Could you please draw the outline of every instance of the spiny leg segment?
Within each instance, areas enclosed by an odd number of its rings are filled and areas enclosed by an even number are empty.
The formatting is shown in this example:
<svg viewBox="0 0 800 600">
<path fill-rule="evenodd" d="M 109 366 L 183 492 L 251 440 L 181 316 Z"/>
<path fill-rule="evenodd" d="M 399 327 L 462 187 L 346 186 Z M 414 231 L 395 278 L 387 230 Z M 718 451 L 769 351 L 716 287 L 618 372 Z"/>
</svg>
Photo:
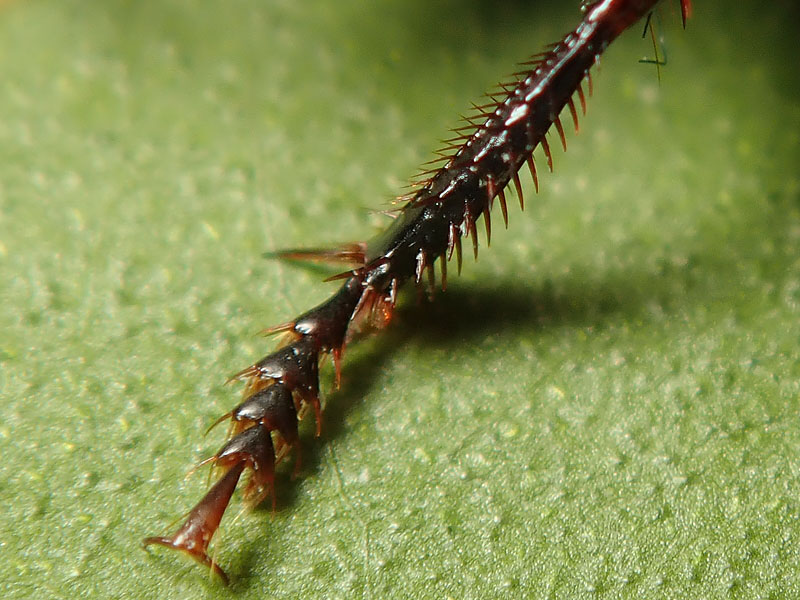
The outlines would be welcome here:
<svg viewBox="0 0 800 600">
<path fill-rule="evenodd" d="M 186 553 L 226 581 L 228 577 L 209 555 L 209 546 L 243 473 L 250 473 L 243 494 L 246 505 L 253 506 L 274 495 L 275 465 L 293 448 L 296 453 L 295 474 L 300 466 L 298 421 L 309 409 L 314 411 L 317 437 L 321 431 L 319 363 L 329 353 L 333 358 L 338 386 L 344 349 L 360 321 L 382 328 L 390 321 L 400 287 L 409 280 L 432 289 L 435 282 L 434 262 L 440 261 L 442 290 L 446 288 L 447 262 L 455 256 L 459 273 L 462 265 L 462 236 L 471 237 L 474 257 L 478 255 L 477 221 L 483 216 L 488 245 L 491 235 L 491 210 L 497 198 L 506 227 L 509 220 L 505 189 L 512 184 L 522 209 L 524 205 L 519 171 L 527 165 L 537 191 L 539 182 L 532 152 L 540 146 L 552 171 L 552 153 L 546 135 L 554 127 L 565 150 L 567 138 L 559 116 L 566 109 L 578 130 L 576 95 L 583 114 L 586 109 L 583 81 L 592 94 L 591 69 L 607 46 L 623 31 L 652 11 L 658 0 L 601 0 L 584 4 L 584 16 L 577 28 L 544 52 L 533 57 L 513 81 L 502 84 L 487 104 L 478 107 L 441 153 L 443 164 L 420 175 L 411 192 L 400 199 L 404 203 L 389 228 L 370 242 L 352 244 L 329 250 L 291 250 L 275 254 L 282 258 L 350 263 L 352 268 L 330 279 L 345 280 L 339 290 L 328 300 L 291 321 L 268 329 L 265 333 L 282 333 L 283 341 L 275 351 L 230 378 L 244 383 L 244 400 L 211 426 L 230 419 L 230 439 L 207 461 L 223 473 L 171 537 L 146 537 L 143 546 L 160 545 Z M 684 26 L 691 9 L 690 0 L 680 0 Z"/>
</svg>

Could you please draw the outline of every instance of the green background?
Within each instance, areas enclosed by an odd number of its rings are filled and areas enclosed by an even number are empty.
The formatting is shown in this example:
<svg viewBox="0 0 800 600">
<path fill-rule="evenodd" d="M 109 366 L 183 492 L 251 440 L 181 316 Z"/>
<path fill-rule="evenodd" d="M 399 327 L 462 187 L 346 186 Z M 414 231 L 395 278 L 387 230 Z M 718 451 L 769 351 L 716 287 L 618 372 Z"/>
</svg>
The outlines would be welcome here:
<svg viewBox="0 0 800 600">
<path fill-rule="evenodd" d="M 695 17 L 682 33 L 675 1 L 660 10 L 669 61 L 659 86 L 654 67 L 636 63 L 653 50 L 638 26 L 610 49 L 595 76 L 595 95 L 566 155 L 553 143 L 556 172 L 541 175 L 542 194 L 533 195 L 529 178 L 526 214 L 513 207 L 508 233 L 495 212 L 493 245 L 430 305 L 407 293 L 389 330 L 349 347 L 341 391 L 327 394 L 322 439 L 304 423 L 304 476 L 293 482 L 280 470 L 277 515 L 264 508 L 229 522 L 239 509 L 238 497 L 216 541 L 218 559 L 234 581 L 228 590 L 177 554 L 140 548 L 141 537 L 162 533 L 204 493 L 205 471 L 184 481 L 187 470 L 222 444 L 224 427 L 203 438 L 205 427 L 237 402 L 238 390 L 223 380 L 270 350 L 272 342 L 254 334 L 316 305 L 335 289 L 320 281 L 328 272 L 263 259 L 266 250 L 367 239 L 387 223 L 379 214 L 473 101 L 523 59 L 577 24 L 577 2 L 361 1 L 20 0 L 0 8 L 0 587 L 5 598 L 791 598 L 800 596 L 800 178 L 800 97 L 794 0 L 732 2 L 696 0 Z M 330 393 L 332 376 L 327 366 L 322 385 Z"/>
</svg>

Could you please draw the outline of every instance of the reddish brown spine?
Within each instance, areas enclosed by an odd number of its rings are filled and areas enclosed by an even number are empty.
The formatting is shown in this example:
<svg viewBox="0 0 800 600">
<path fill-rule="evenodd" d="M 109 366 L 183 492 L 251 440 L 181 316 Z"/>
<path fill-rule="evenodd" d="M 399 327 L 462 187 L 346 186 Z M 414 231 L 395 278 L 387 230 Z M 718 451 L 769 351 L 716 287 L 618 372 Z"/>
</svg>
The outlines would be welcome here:
<svg viewBox="0 0 800 600">
<path fill-rule="evenodd" d="M 330 299 L 292 321 L 270 329 L 268 333 L 285 333 L 284 342 L 277 350 L 230 378 L 245 382 L 245 400 L 217 422 L 230 418 L 232 437 L 209 461 L 224 471 L 222 476 L 190 513 L 181 527 L 171 536 L 145 538 L 144 545 L 157 544 L 185 552 L 225 579 L 223 571 L 209 558 L 208 547 L 244 470 L 250 470 L 250 479 L 244 491 L 245 500 L 252 506 L 273 495 L 274 466 L 293 447 L 297 453 L 296 473 L 300 463 L 297 421 L 309 407 L 314 410 L 318 436 L 322 428 L 318 370 L 321 357 L 329 353 L 333 356 L 338 386 L 342 354 L 355 321 L 365 320 L 380 327 L 391 319 L 399 288 L 409 279 L 434 287 L 434 261 L 440 259 L 442 288 L 446 287 L 447 262 L 455 253 L 459 272 L 462 261 L 461 237 L 471 236 L 474 256 L 478 253 L 477 221 L 483 216 L 488 243 L 491 233 L 490 215 L 494 199 L 498 197 L 505 224 L 508 217 L 505 189 L 512 181 L 522 208 L 523 200 L 519 172 L 526 163 L 538 190 L 538 179 L 532 153 L 540 145 L 552 171 L 552 155 L 546 135 L 554 125 L 564 148 L 567 143 L 559 116 L 566 107 L 577 131 L 578 119 L 573 96 L 577 95 L 583 112 L 586 104 L 581 82 L 586 79 L 591 94 L 590 69 L 617 36 L 652 10 L 658 0 L 602 0 L 584 5 L 585 14 L 578 27 L 545 52 L 534 57 L 518 80 L 500 86 L 505 96 L 479 109 L 469 120 L 482 123 L 468 126 L 469 133 L 456 138 L 443 164 L 418 183 L 389 229 L 367 244 L 355 244 L 332 250 L 282 252 L 281 257 L 355 262 L 355 268 L 331 279 L 345 279 L 343 286 Z M 684 22 L 690 11 L 690 0 L 680 0 Z"/>
</svg>

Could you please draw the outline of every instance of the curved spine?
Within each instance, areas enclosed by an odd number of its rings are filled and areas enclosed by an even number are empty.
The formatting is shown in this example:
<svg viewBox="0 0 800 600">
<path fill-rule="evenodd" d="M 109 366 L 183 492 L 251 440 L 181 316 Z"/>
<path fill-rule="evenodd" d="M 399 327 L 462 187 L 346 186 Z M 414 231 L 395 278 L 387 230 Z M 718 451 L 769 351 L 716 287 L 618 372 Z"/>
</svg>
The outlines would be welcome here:
<svg viewBox="0 0 800 600">
<path fill-rule="evenodd" d="M 251 507 L 272 494 L 274 508 L 274 467 L 293 447 L 297 453 L 295 474 L 300 464 L 297 422 L 309 407 L 315 413 L 317 437 L 321 431 L 321 408 L 319 394 L 319 364 L 324 355 L 332 355 L 339 387 L 342 354 L 356 322 L 364 320 L 380 328 L 390 321 L 399 288 L 410 279 L 433 288 L 435 280 L 434 263 L 440 261 L 442 289 L 446 288 L 447 262 L 455 255 L 459 273 L 462 265 L 462 237 L 471 236 L 474 257 L 478 255 L 477 221 L 483 216 L 488 244 L 491 234 L 491 210 L 495 197 L 499 201 L 505 225 L 509 221 L 505 190 L 512 182 L 522 209 L 524 205 L 519 171 L 527 164 L 538 192 L 538 178 L 532 152 L 540 145 L 552 170 L 552 152 L 546 136 L 554 126 L 565 150 L 567 141 L 559 116 L 566 108 L 577 131 L 578 113 L 573 97 L 577 96 L 583 113 L 586 105 L 582 81 L 592 90 L 590 70 L 606 48 L 617 36 L 652 10 L 659 0 L 601 0 L 584 5 L 585 15 L 577 28 L 547 50 L 531 59 L 515 81 L 498 86 L 503 98 L 490 97 L 491 101 L 465 120 L 469 123 L 442 153 L 444 164 L 424 174 L 411 193 L 401 197 L 405 202 L 391 226 L 370 242 L 344 246 L 331 250 L 292 250 L 276 254 L 281 257 L 356 263 L 352 269 L 330 279 L 345 279 L 340 289 L 328 300 L 291 321 L 269 329 L 265 333 L 284 333 L 285 339 L 274 352 L 229 378 L 245 382 L 243 402 L 212 425 L 231 420 L 231 439 L 207 461 L 224 472 L 171 537 L 146 537 L 144 545 L 158 544 L 187 553 L 227 581 L 225 574 L 207 552 L 241 475 L 248 470 L 251 476 L 242 496 Z M 690 0 L 680 0 L 684 24 L 691 11 Z"/>
</svg>

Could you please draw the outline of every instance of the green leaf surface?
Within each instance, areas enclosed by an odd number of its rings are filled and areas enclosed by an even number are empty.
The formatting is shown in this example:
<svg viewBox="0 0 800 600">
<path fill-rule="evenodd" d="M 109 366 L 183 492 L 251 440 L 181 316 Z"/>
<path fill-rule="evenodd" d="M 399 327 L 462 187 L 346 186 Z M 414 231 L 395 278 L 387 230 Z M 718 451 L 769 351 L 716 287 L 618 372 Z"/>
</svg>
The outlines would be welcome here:
<svg viewBox="0 0 800 600">
<path fill-rule="evenodd" d="M 322 439 L 304 423 L 304 473 L 294 482 L 280 469 L 277 514 L 261 508 L 237 518 L 237 497 L 216 541 L 217 558 L 234 582 L 227 590 L 194 564 L 162 549 L 141 550 L 143 536 L 166 533 L 206 490 L 205 471 L 184 480 L 185 472 L 220 446 L 223 428 L 203 437 L 206 426 L 237 403 L 238 391 L 223 381 L 270 350 L 272 342 L 253 334 L 316 305 L 335 289 L 320 281 L 327 272 L 263 259 L 266 250 L 367 239 L 387 223 L 368 209 L 383 209 L 471 102 L 528 56 L 576 25 L 577 2 L 338 1 L 34 0 L 4 3 L 0 9 L 0 490 L 0 586 L 4 598 L 754 598 L 800 597 L 800 178 L 800 97 L 794 0 L 729 2 L 697 0 L 687 32 L 680 31 L 676 3 L 661 7 L 668 61 L 658 81 L 654 67 L 636 62 L 654 51 L 637 26 L 606 53 L 582 127 L 566 154 L 555 150 L 555 174 L 542 174 L 539 196 L 526 180 L 527 212 L 513 211 L 507 233 L 496 217 L 493 244 L 430 304 L 405 297 L 389 330 L 348 347 L 342 390 L 333 393 L 330 365 L 324 369 L 326 404 Z"/>
</svg>

